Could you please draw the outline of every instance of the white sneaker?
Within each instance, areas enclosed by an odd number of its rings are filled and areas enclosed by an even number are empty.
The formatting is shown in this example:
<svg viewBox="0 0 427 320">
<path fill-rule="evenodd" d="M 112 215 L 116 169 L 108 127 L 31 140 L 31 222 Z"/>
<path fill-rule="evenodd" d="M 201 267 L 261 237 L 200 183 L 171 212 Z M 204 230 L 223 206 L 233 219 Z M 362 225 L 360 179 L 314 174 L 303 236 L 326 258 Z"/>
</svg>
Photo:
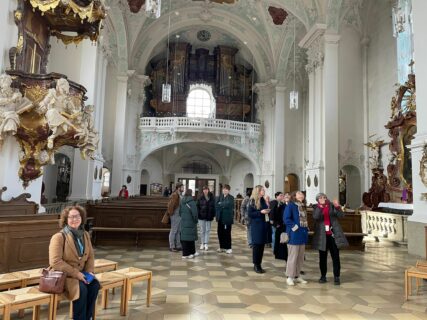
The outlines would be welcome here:
<svg viewBox="0 0 427 320">
<path fill-rule="evenodd" d="M 222 248 L 218 248 L 217 251 L 219 253 L 223 252 L 223 249 Z"/>
<path fill-rule="evenodd" d="M 303 284 L 307 284 L 308 282 L 301 277 L 296 277 L 294 281 L 297 283 Z"/>
<path fill-rule="evenodd" d="M 227 254 L 231 254 L 232 253 L 232 249 L 228 249 L 225 251 Z"/>
<path fill-rule="evenodd" d="M 205 246 L 203 243 L 200 245 L 200 250 L 203 250 Z"/>
<path fill-rule="evenodd" d="M 200 255 L 199 252 L 196 252 L 192 255 L 195 257 L 199 256 Z"/>
<path fill-rule="evenodd" d="M 286 281 L 287 285 L 292 286 L 296 285 L 295 284 L 293 279 L 289 277 L 288 277 Z"/>
<path fill-rule="evenodd" d="M 208 246 L 206 243 L 204 246 L 204 250 L 207 251 L 208 251 Z"/>
<path fill-rule="evenodd" d="M 182 259 L 189 259 L 193 258 L 193 255 L 190 255 L 186 256 L 182 256 Z"/>
</svg>

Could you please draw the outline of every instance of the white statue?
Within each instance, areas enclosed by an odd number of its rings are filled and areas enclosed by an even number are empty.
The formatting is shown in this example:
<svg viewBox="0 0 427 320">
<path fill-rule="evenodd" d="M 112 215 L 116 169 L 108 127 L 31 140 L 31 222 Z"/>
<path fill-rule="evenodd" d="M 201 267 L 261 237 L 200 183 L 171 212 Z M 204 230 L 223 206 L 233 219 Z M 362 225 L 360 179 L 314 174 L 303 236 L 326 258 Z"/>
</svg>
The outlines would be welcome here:
<svg viewBox="0 0 427 320">
<path fill-rule="evenodd" d="M 86 158 L 86 156 L 93 157 L 96 150 L 97 150 L 97 146 L 99 141 L 99 137 L 97 132 L 94 127 L 94 118 L 93 114 L 94 110 L 94 106 L 92 105 L 85 106 L 81 120 L 81 131 L 73 137 L 78 138 L 82 141 L 78 145 L 81 149 L 82 158 Z"/>
<path fill-rule="evenodd" d="M 2 74 L 0 77 L 0 148 L 1 146 L 5 135 L 8 134 L 15 135 L 20 123 L 19 114 L 23 113 L 32 107 L 32 102 L 21 94 L 18 90 L 11 88 L 12 80 L 10 76 L 6 74 Z"/>
<path fill-rule="evenodd" d="M 69 93 L 69 84 L 67 80 L 63 78 L 57 80 L 56 89 L 50 89 L 44 99 L 39 104 L 40 107 L 38 111 L 40 113 L 45 113 L 45 116 L 50 129 L 52 133 L 48 138 L 48 143 L 47 147 L 52 150 L 53 144 L 55 138 L 66 133 L 71 128 L 80 133 L 80 131 L 72 122 L 81 115 L 79 108 L 75 106 Z"/>
</svg>

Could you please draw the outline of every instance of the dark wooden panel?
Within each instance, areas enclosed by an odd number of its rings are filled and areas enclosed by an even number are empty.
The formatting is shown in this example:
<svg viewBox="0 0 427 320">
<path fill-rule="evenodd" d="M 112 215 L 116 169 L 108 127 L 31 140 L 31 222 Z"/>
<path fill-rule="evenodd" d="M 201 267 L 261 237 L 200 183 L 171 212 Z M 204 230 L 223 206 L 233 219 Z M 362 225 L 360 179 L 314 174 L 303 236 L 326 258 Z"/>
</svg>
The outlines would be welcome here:
<svg viewBox="0 0 427 320">
<path fill-rule="evenodd" d="M 0 244 L 3 243 L 4 253 L 5 258 L 0 265 L 0 272 L 8 272 L 40 267 L 48 266 L 48 248 L 50 240 L 53 234 L 59 231 L 58 219 L 48 220 L 36 220 L 32 219 L 31 221 L 5 222 L 0 222 Z"/>
</svg>

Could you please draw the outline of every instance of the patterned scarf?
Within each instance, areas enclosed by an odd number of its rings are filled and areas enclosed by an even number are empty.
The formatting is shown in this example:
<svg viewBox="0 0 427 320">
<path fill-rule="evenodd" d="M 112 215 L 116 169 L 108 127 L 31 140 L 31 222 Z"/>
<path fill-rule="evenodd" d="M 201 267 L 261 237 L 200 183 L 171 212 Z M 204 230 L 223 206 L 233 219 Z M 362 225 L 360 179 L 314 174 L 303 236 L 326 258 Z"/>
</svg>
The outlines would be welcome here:
<svg viewBox="0 0 427 320">
<path fill-rule="evenodd" d="M 307 214 L 306 206 L 302 203 L 297 201 L 294 203 L 298 206 L 300 225 L 300 227 L 308 227 Z"/>
<path fill-rule="evenodd" d="M 77 229 L 73 229 L 67 225 L 63 228 L 63 232 L 66 234 L 71 233 L 73 237 L 78 254 L 81 258 L 83 256 L 85 248 L 84 235 L 84 230 L 82 226 L 81 226 Z"/>
</svg>

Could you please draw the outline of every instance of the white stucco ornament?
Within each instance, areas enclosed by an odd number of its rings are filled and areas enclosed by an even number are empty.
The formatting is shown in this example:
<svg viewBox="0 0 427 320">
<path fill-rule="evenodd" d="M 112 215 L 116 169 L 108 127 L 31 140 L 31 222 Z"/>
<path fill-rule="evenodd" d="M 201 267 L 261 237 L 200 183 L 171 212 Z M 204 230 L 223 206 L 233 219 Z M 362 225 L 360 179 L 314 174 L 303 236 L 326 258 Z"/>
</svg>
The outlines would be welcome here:
<svg viewBox="0 0 427 320">
<path fill-rule="evenodd" d="M 1 148 L 3 141 L 7 135 L 15 135 L 20 124 L 19 114 L 20 114 L 28 110 L 32 107 L 32 102 L 21 94 L 18 90 L 11 87 L 12 82 L 12 78 L 6 74 L 2 74 L 0 77 L 0 148 Z"/>
</svg>

